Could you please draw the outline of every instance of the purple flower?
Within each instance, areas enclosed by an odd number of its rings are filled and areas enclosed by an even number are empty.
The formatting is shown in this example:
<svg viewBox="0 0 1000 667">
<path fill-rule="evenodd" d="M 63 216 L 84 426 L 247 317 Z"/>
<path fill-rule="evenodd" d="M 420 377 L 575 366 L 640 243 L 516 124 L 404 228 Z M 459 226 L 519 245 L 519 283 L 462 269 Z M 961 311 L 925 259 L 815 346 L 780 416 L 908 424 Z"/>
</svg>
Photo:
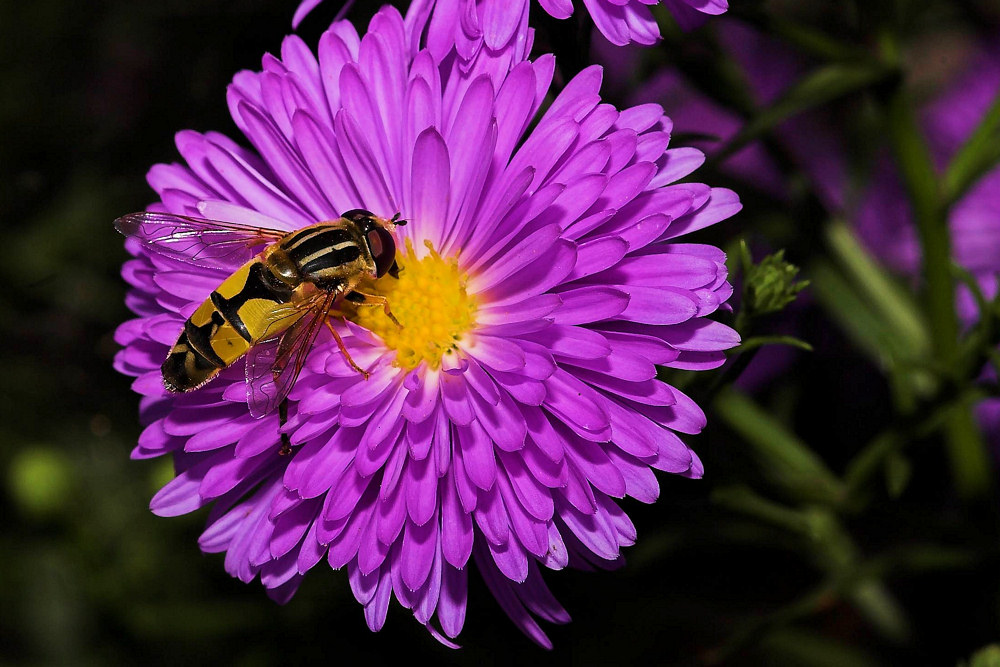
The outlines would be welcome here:
<svg viewBox="0 0 1000 667">
<path fill-rule="evenodd" d="M 183 322 L 226 275 L 144 252 L 133 239 L 123 274 L 132 287 L 127 303 L 139 317 L 119 327 L 117 369 L 134 376 L 144 428 L 134 458 L 173 454 L 178 475 L 152 499 L 153 512 L 170 517 L 213 504 L 200 545 L 205 552 L 225 552 L 225 569 L 247 583 L 258 576 L 275 600 L 288 601 L 306 572 L 325 559 L 333 569 L 343 569 L 373 631 L 381 628 L 393 596 L 439 639 L 458 636 L 465 618 L 467 574 L 472 563 L 512 620 L 537 643 L 550 645 L 534 616 L 559 624 L 570 620 L 541 580 L 541 567 L 616 566 L 636 531 L 616 500 L 626 496 L 653 503 L 659 491 L 653 469 L 700 478 L 703 466 L 676 433 L 698 433 L 705 415 L 686 395 L 656 379 L 656 365 L 687 369 L 714 369 L 738 340 L 734 331 L 705 317 L 722 306 L 731 293 L 721 250 L 676 238 L 729 217 L 741 208 L 735 193 L 698 184 L 672 184 L 702 164 L 700 152 L 668 148 L 671 124 L 656 104 L 619 111 L 600 101 L 601 69 L 588 68 L 568 83 L 538 120 L 554 71 L 552 56 L 526 60 L 530 36 L 466 62 L 436 60 L 419 42 L 424 24 L 384 7 L 361 39 L 349 22 L 334 23 L 320 40 L 317 58 L 295 35 L 284 39 L 280 58 L 265 55 L 262 72 L 239 72 L 227 93 L 232 116 L 254 149 L 245 149 L 219 133 L 180 132 L 176 144 L 186 163 L 154 166 L 147 179 L 161 198 L 151 209 L 292 230 L 362 207 L 386 217 L 400 211 L 410 224 L 398 229 L 400 278 L 385 277 L 369 287 L 387 296 L 403 328 L 365 309 L 336 324 L 352 357 L 372 373 L 367 380 L 349 366 L 329 334 L 321 335 L 288 399 L 292 454 L 280 456 L 278 416 L 250 417 L 242 368 L 231 367 L 206 386 L 189 394 L 167 395 L 158 370 Z"/>
<path fill-rule="evenodd" d="M 411 12 L 433 12 L 427 46 L 440 58 L 454 47 L 464 56 L 469 57 L 485 43 L 488 48 L 495 50 L 526 34 L 529 6 L 529 0 L 413 0 Z M 583 5 L 602 34 L 613 44 L 621 46 L 634 42 L 645 45 L 655 44 L 660 38 L 659 28 L 649 8 L 661 0 L 581 0 Z M 689 30 L 698 26 L 710 15 L 719 15 L 728 11 L 728 0 L 662 0 L 663 4 L 669 8 L 682 28 Z M 557 19 L 568 19 L 575 11 L 574 0 L 537 0 L 544 10 Z M 295 14 L 294 27 L 322 0 L 303 0 Z"/>
</svg>

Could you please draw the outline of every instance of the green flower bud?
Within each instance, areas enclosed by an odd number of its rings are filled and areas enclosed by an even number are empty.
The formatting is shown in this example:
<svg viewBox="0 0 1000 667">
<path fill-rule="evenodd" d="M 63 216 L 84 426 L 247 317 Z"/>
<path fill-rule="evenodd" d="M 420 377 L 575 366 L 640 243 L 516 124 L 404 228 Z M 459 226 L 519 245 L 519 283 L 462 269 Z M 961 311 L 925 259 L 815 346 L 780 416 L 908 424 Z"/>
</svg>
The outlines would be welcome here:
<svg viewBox="0 0 1000 667">
<path fill-rule="evenodd" d="M 808 281 L 795 281 L 800 269 L 784 259 L 784 249 L 766 257 L 758 264 L 748 266 L 744 279 L 745 308 L 748 313 L 755 316 L 778 312 L 782 310 L 795 299 L 799 292 L 809 285 Z"/>
</svg>

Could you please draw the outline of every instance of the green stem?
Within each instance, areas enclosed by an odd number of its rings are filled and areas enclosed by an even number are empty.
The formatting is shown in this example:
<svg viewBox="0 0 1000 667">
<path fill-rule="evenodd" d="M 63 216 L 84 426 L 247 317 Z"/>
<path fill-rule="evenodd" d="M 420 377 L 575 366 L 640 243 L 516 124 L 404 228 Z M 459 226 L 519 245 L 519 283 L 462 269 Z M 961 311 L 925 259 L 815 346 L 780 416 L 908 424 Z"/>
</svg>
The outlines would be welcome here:
<svg viewBox="0 0 1000 667">
<path fill-rule="evenodd" d="M 931 327 L 932 344 L 938 357 L 943 361 L 953 361 L 958 349 L 958 322 L 954 304 L 954 287 L 952 279 L 949 236 L 945 209 L 930 154 L 914 114 L 909 96 L 901 87 L 891 99 L 889 109 L 889 129 L 898 167 L 902 175 L 912 206 L 922 250 L 923 262 L 924 289 Z"/>
<path fill-rule="evenodd" d="M 742 129 L 706 162 L 707 168 L 715 168 L 729 157 L 788 119 L 803 112 L 825 105 L 835 100 L 866 89 L 899 75 L 895 67 L 888 67 L 876 62 L 835 62 L 818 68 L 801 79 L 769 106 L 762 109 L 747 121 Z"/>
<path fill-rule="evenodd" d="M 935 357 L 953 376 L 962 371 L 958 368 L 959 344 L 959 327 L 954 300 L 955 288 L 952 277 L 949 229 L 947 222 L 947 209 L 930 154 L 915 116 L 912 103 L 905 89 L 901 85 L 889 102 L 889 132 L 897 163 L 908 193 L 917 227 L 923 258 L 924 291 Z M 989 490 L 989 475 L 983 466 L 987 459 L 982 441 L 971 416 L 968 405 L 949 413 L 945 432 L 952 469 L 958 493 L 967 499 L 983 496 Z"/>
<path fill-rule="evenodd" d="M 992 104 L 975 130 L 951 161 L 944 176 L 944 190 L 947 201 L 952 204 L 957 201 L 988 171 L 995 166 L 1000 158 L 1000 93 L 998 93 Z"/>
<path fill-rule="evenodd" d="M 766 11 L 761 7 L 734 3 L 728 15 L 744 20 L 765 34 L 775 35 L 807 54 L 824 60 L 873 60 L 873 55 L 863 47 L 834 38 L 824 32 Z"/>
<path fill-rule="evenodd" d="M 896 423 L 881 432 L 851 461 L 844 476 L 847 496 L 851 499 L 851 509 L 860 510 L 864 503 L 858 504 L 859 498 L 872 479 L 881 472 L 886 461 L 893 455 L 902 451 L 905 446 L 943 427 L 947 428 L 952 416 L 956 411 L 969 413 L 967 407 L 981 400 L 985 395 L 979 388 L 958 392 L 954 385 L 947 385 L 939 395 Z M 990 470 L 987 465 L 984 470 Z"/>
<path fill-rule="evenodd" d="M 822 585 L 793 602 L 775 611 L 747 622 L 738 629 L 725 644 L 714 650 L 705 653 L 701 659 L 708 665 L 716 665 L 727 664 L 735 656 L 754 643 L 770 629 L 787 625 L 795 621 L 812 615 L 835 604 L 838 598 L 836 587 L 828 583 Z"/>
</svg>

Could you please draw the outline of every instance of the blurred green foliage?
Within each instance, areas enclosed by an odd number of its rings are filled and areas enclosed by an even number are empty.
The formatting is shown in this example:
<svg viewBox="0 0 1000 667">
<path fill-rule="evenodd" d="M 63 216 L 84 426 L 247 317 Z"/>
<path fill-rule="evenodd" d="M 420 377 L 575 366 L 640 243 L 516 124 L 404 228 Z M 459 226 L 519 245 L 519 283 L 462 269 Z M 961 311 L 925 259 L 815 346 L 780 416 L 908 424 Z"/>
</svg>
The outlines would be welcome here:
<svg viewBox="0 0 1000 667">
<path fill-rule="evenodd" d="M 991 645 L 976 652 L 967 663 L 963 662 L 962 665 L 967 665 L 970 667 L 1000 667 L 1000 646 L 995 645 Z"/>
<path fill-rule="evenodd" d="M 7 260 L 0 264 L 0 333 L 3 337 L 0 436 L 3 528 L 0 541 L 0 664 L 263 664 L 427 658 L 446 665 L 530 662 L 831 665 L 949 664 L 997 665 L 995 641 L 1000 625 L 1000 559 L 995 470 L 970 411 L 991 390 L 973 383 L 997 340 L 996 305 L 987 306 L 982 327 L 960 338 L 953 321 L 928 316 L 927 305 L 948 311 L 954 278 L 946 253 L 933 257 L 935 294 L 926 300 L 877 264 L 841 221 L 829 220 L 800 169 L 783 164 L 793 197 L 777 202 L 730 181 L 712 160 L 696 177 L 711 184 L 737 187 L 746 211 L 702 237 L 723 246 L 738 235 L 788 253 L 757 264 L 749 283 L 777 307 L 798 292 L 798 265 L 816 305 L 796 332 L 805 342 L 777 381 L 760 383 L 752 396 L 727 376 L 674 378 L 708 408 L 710 428 L 690 441 L 706 462 L 707 478 L 697 482 L 661 476 L 662 496 L 654 506 L 625 503 L 641 534 L 625 569 L 613 573 L 559 572 L 546 577 L 575 622 L 551 632 L 557 649 L 545 655 L 515 631 L 476 576 L 471 577 L 469 616 L 460 653 L 441 648 L 405 612 L 393 607 L 383 633 L 370 634 L 341 574 L 318 567 L 287 607 L 270 603 L 258 584 L 245 585 L 224 574 L 221 555 L 202 556 L 195 545 L 205 514 L 162 520 L 146 510 L 149 498 L 171 475 L 170 462 L 128 460 L 139 431 L 129 380 L 112 371 L 114 328 L 128 317 L 118 270 L 126 255 L 110 221 L 153 198 L 141 177 L 153 162 L 176 160 L 173 132 L 186 128 L 236 133 L 223 98 L 229 76 L 278 48 L 297 0 L 173 0 L 157 3 L 36 1 L 0 3 L 0 125 L 0 209 Z M 857 160 L 871 159 L 871 144 L 886 147 L 885 117 L 915 195 L 925 197 L 922 218 L 928 237 L 940 236 L 944 209 L 996 160 L 997 106 L 941 179 L 928 167 L 912 122 L 911 96 L 921 85 L 920 50 L 941 35 L 963 35 L 1000 22 L 1000 10 L 993 1 L 812 2 L 733 0 L 731 13 L 781 38 L 818 63 L 810 75 L 768 109 L 755 109 L 709 28 L 685 35 L 661 12 L 666 40 L 636 73 L 670 62 L 748 120 L 727 150 L 770 135 L 781 121 L 811 108 L 848 109 L 860 136 Z M 540 20 L 538 48 L 557 50 L 565 81 L 580 62 L 585 25 Z M 312 44 L 338 7 L 330 0 L 306 20 L 301 34 Z M 772 320 L 754 317 L 753 332 L 763 342 L 787 342 Z M 363 25 L 379 3 L 359 1 L 350 18 Z M 627 99 L 629 81 L 608 81 L 611 102 Z M 754 353 L 749 338 L 735 356 Z"/>
</svg>

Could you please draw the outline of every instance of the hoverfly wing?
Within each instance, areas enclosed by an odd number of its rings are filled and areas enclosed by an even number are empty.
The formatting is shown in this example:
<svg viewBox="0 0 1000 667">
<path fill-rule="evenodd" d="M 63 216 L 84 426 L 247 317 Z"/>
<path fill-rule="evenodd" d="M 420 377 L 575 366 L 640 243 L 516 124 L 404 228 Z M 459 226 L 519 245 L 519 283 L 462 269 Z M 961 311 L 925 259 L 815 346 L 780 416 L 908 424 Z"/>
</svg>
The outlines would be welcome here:
<svg viewBox="0 0 1000 667">
<path fill-rule="evenodd" d="M 331 293 L 319 293 L 312 298 L 275 313 L 284 322 L 295 319 L 291 326 L 275 326 L 276 332 L 272 335 L 265 334 L 263 338 L 252 345 L 246 356 L 247 399 L 250 412 L 255 418 L 261 418 L 273 411 L 288 394 L 299 374 L 334 302 L 335 295 Z"/>
<path fill-rule="evenodd" d="M 287 232 L 226 222 L 160 212 L 136 212 L 116 219 L 113 226 L 125 235 L 142 241 L 147 249 L 160 255 L 199 266 L 231 271 L 249 261 L 266 245 L 280 240 Z"/>
</svg>

